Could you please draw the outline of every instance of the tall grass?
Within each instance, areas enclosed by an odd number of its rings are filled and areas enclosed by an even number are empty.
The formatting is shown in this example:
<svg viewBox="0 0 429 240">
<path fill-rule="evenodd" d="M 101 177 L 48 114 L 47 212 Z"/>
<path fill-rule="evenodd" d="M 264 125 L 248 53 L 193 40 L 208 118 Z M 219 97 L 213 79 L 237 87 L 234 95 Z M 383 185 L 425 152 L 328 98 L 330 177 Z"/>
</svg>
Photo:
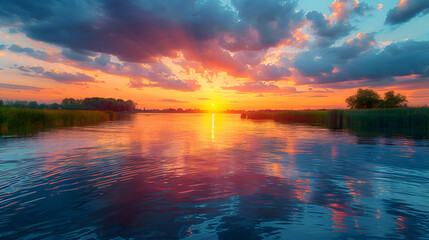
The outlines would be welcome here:
<svg viewBox="0 0 429 240">
<path fill-rule="evenodd" d="M 385 135 L 389 136 L 398 135 L 409 137 L 424 138 L 429 138 L 429 108 L 425 107 L 420 108 L 408 108 L 386 109 L 354 110 L 333 110 L 329 112 L 327 126 L 334 129 L 349 129 L 358 134 L 367 135 Z"/>
<path fill-rule="evenodd" d="M 378 135 L 391 136 L 398 135 L 407 137 L 422 138 L 429 138 L 429 108 L 423 107 L 421 108 L 406 108 L 384 109 L 354 110 L 298 111 L 264 111 L 246 112 L 242 114 L 242 118 L 257 119 L 271 119 L 279 121 L 302 123 L 325 126 L 334 129 L 348 129 L 357 134 L 362 135 Z"/>
<path fill-rule="evenodd" d="M 316 111 L 309 110 L 307 111 L 291 111 L 258 111 L 243 113 L 241 118 L 258 119 L 272 119 L 278 121 L 290 122 L 299 123 L 305 123 L 315 125 L 326 125 L 327 120 L 329 111 L 322 111 L 324 110 Z"/>
<path fill-rule="evenodd" d="M 79 126 L 95 124 L 105 121 L 114 120 L 115 116 L 114 112 L 93 111 L 77 110 L 41 110 L 35 109 L 13 108 L 0 108 L 0 135 L 11 134 L 20 134 L 33 133 L 40 129 L 49 128 L 73 126 Z"/>
</svg>

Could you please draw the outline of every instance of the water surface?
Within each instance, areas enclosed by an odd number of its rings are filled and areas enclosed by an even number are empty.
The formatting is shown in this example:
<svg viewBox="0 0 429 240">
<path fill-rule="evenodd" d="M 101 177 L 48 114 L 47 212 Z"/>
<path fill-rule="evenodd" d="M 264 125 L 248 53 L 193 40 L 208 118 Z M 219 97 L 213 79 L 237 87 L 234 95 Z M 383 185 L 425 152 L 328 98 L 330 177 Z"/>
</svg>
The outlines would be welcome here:
<svg viewBox="0 0 429 240">
<path fill-rule="evenodd" d="M 429 205 L 429 140 L 416 140 L 360 137 L 313 126 L 286 124 L 270 121 L 241 120 L 239 115 L 185 114 L 135 114 L 124 120 L 105 123 L 97 126 L 57 129 L 40 133 L 32 138 L 0 139 L 0 239 L 426 239 L 429 235 Z"/>
</svg>

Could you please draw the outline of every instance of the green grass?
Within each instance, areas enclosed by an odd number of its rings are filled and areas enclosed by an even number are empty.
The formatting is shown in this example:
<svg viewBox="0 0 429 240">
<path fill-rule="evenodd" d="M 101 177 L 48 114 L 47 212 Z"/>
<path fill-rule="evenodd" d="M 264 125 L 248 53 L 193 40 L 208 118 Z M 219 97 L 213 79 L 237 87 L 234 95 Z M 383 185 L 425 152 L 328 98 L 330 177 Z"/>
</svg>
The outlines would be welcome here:
<svg viewBox="0 0 429 240">
<path fill-rule="evenodd" d="M 380 135 L 391 136 L 398 135 L 407 137 L 424 138 L 429 138 L 429 108 L 425 107 L 421 108 L 407 108 L 385 109 L 355 110 L 331 110 L 329 116 L 327 126 L 334 129 L 349 129 L 359 135 Z"/>
<path fill-rule="evenodd" d="M 104 121 L 114 120 L 115 116 L 114 112 L 95 111 L 75 110 L 43 110 L 19 108 L 0 108 L 0 135 L 17 134 L 24 134 L 33 133 L 40 129 L 62 127 L 77 126 L 81 126 L 101 123 Z"/>
<path fill-rule="evenodd" d="M 320 125 L 328 127 L 332 129 L 347 129 L 358 135 L 371 136 L 381 135 L 386 136 L 401 136 L 417 138 L 429 138 L 429 108 L 423 107 L 421 108 L 406 108 L 384 109 L 354 110 L 338 110 L 304 111 L 263 111 L 247 112 L 242 114 L 242 118 L 257 119 L 271 119 L 279 121 L 310 124 L 313 125 Z"/>
<path fill-rule="evenodd" d="M 249 112 L 245 113 L 249 119 L 272 119 L 278 121 L 290 122 L 297 123 L 303 123 L 315 125 L 326 125 L 327 120 L 329 111 L 322 111 L 324 110 L 317 111 L 313 111 L 310 110 L 306 111 L 259 111 Z M 246 118 L 246 116 L 242 116 L 242 118 Z"/>
</svg>

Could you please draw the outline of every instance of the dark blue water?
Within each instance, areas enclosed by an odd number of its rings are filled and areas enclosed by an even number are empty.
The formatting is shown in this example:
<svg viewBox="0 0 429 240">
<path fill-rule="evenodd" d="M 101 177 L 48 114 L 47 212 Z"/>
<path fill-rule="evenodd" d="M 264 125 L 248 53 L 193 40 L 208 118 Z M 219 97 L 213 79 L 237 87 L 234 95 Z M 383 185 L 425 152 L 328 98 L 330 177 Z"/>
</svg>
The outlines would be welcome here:
<svg viewBox="0 0 429 240">
<path fill-rule="evenodd" d="M 268 121 L 243 120 L 237 115 L 185 114 L 137 114 L 126 120 L 106 123 L 98 126 L 69 128 L 43 132 L 31 138 L 9 139 L 0 140 L 0 239 L 429 239 L 429 140 L 415 140 L 359 137 L 318 127 L 285 124 Z"/>
</svg>

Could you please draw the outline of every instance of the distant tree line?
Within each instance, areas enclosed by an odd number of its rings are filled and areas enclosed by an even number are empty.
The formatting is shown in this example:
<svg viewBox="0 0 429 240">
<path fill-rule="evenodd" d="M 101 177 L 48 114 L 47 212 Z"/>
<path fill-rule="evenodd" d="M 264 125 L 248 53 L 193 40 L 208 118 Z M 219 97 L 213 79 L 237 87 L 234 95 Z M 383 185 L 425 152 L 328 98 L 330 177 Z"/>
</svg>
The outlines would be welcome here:
<svg viewBox="0 0 429 240">
<path fill-rule="evenodd" d="M 0 107 L 28 108 L 35 109 L 54 109 L 77 110 L 94 110 L 111 111 L 122 112 L 126 111 L 131 112 L 136 110 L 136 103 L 130 100 L 125 101 L 121 99 L 105 98 L 99 98 L 95 97 L 93 98 L 77 99 L 71 98 L 67 98 L 63 100 L 61 104 L 56 103 L 50 104 L 39 104 L 35 101 L 8 101 L 4 102 L 0 99 Z"/>
<path fill-rule="evenodd" d="M 121 99 L 105 98 L 99 98 L 95 97 L 93 98 L 77 99 L 71 98 L 67 98 L 62 101 L 61 107 L 64 109 L 73 109 L 96 110 L 107 110 L 119 112 L 127 111 L 130 112 L 136 110 L 136 104 L 131 100 L 125 101 Z"/>
<path fill-rule="evenodd" d="M 350 109 L 361 109 L 384 108 L 392 108 L 407 107 L 407 102 L 406 96 L 399 94 L 395 94 L 394 90 L 386 92 L 384 98 L 382 99 L 379 94 L 375 91 L 371 89 L 363 89 L 359 88 L 356 94 L 351 96 L 346 99 L 347 104 Z"/>
</svg>

